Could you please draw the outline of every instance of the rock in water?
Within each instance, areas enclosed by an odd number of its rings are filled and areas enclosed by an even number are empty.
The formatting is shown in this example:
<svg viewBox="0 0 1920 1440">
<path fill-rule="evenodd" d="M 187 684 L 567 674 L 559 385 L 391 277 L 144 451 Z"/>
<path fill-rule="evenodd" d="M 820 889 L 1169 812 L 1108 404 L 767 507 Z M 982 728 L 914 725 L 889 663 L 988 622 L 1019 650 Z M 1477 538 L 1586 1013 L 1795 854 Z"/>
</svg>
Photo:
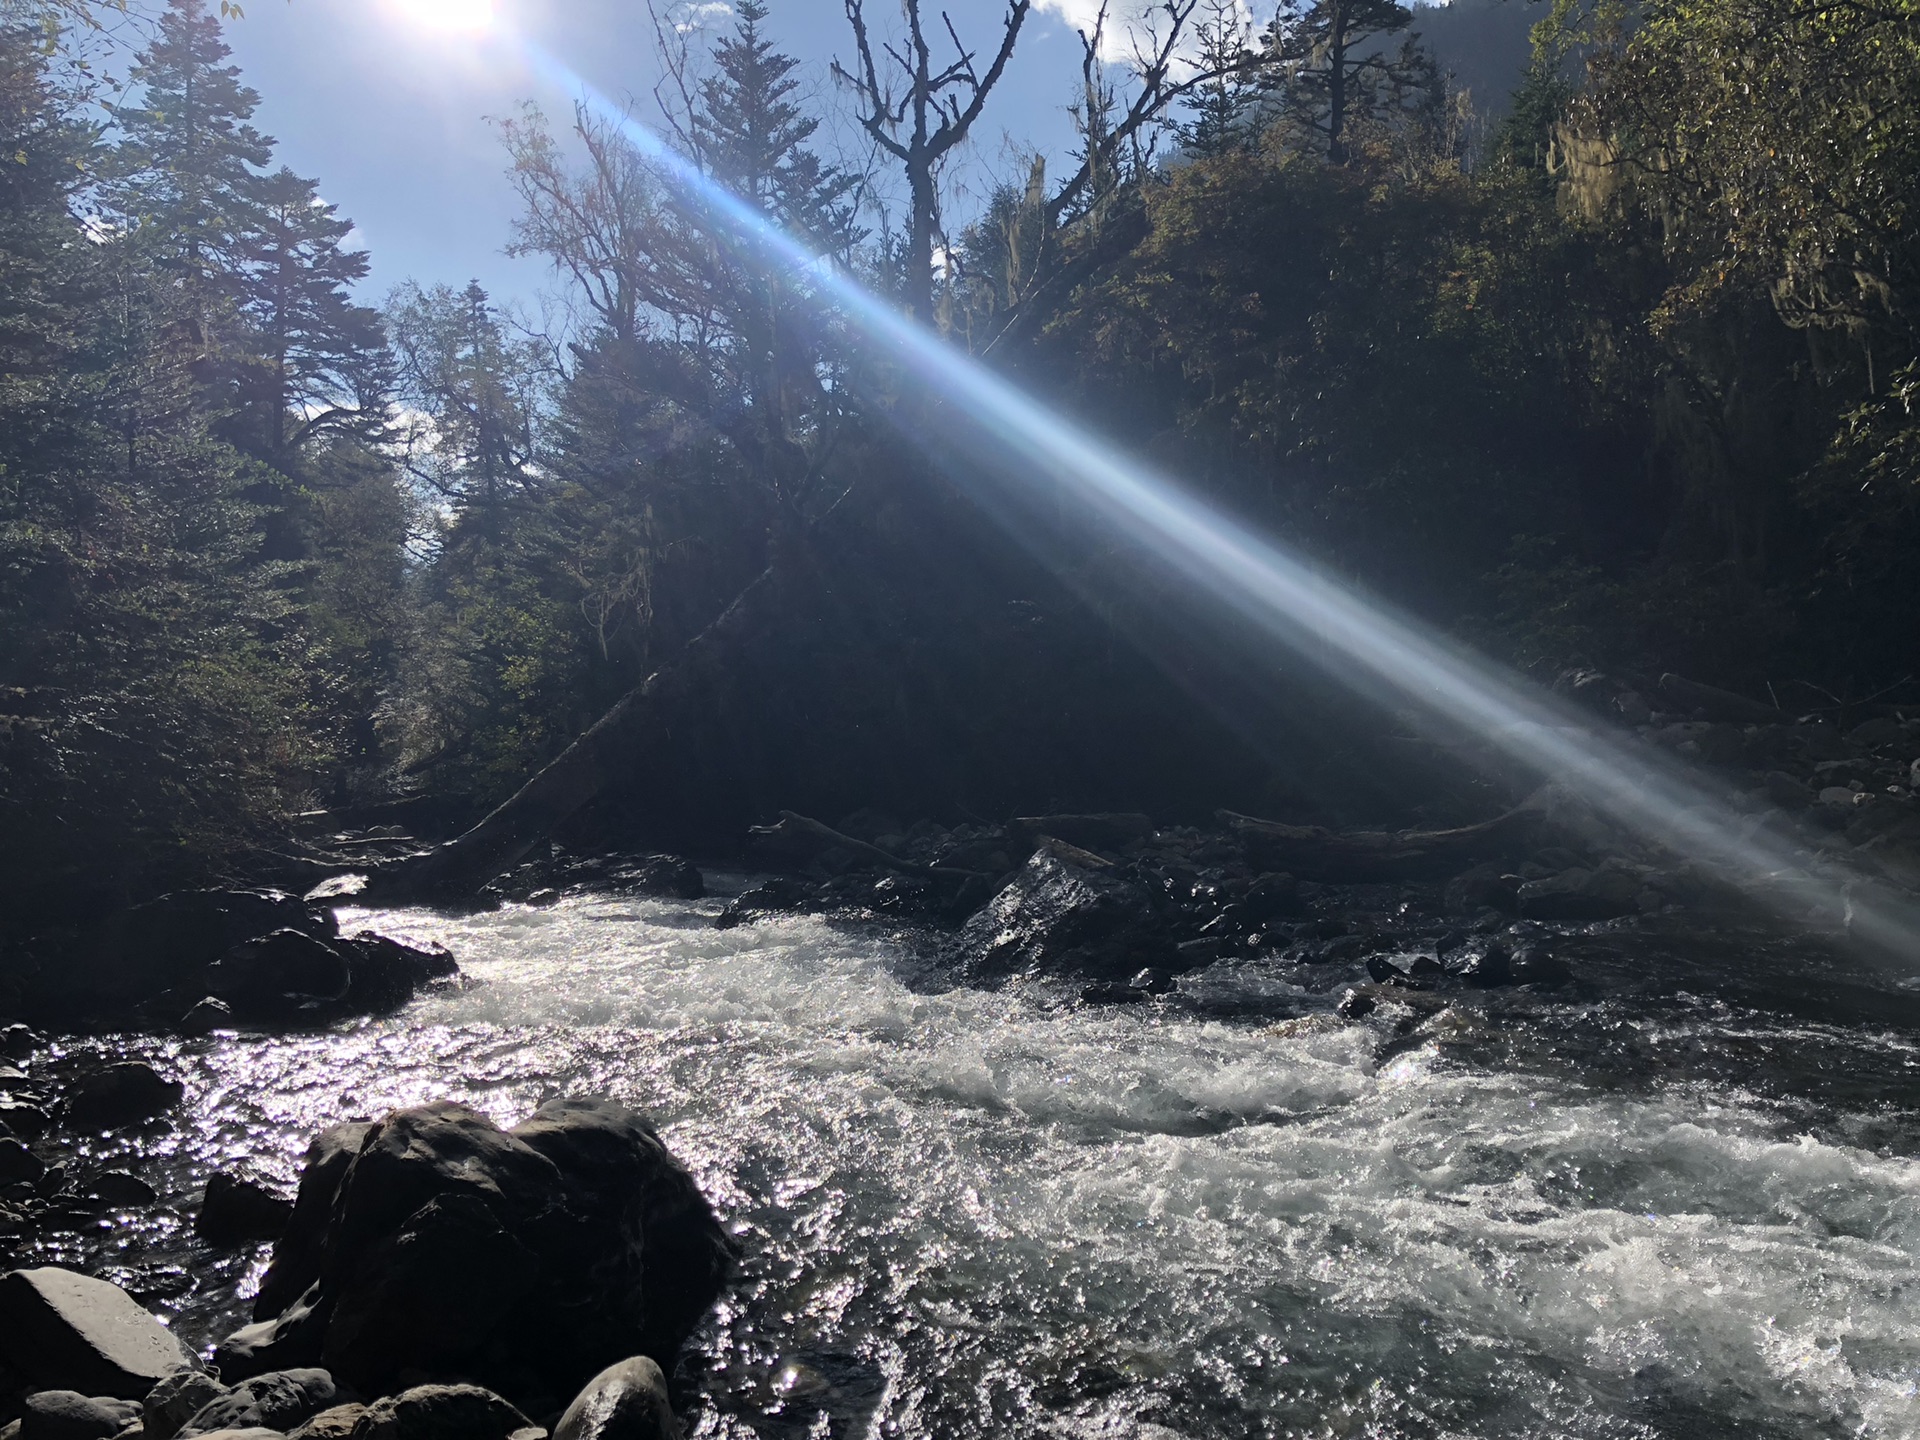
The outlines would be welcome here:
<svg viewBox="0 0 1920 1440">
<path fill-rule="evenodd" d="M 352 1440 L 507 1440 L 521 1430 L 539 1434 L 527 1417 L 501 1396 L 476 1385 L 421 1385 L 368 1405 L 351 1432 Z"/>
<path fill-rule="evenodd" d="M 334 1405 L 338 1396 L 330 1374 L 324 1369 L 302 1368 L 254 1376 L 214 1398 L 191 1416 L 175 1434 L 183 1440 L 227 1430 L 262 1428 L 285 1433 Z"/>
<path fill-rule="evenodd" d="M 81 1079 L 68 1097 L 65 1114 L 69 1124 L 81 1129 L 104 1129 L 133 1124 L 160 1115 L 180 1102 L 185 1090 L 181 1082 L 163 1076 L 145 1063 L 128 1061 L 114 1064 Z"/>
<path fill-rule="evenodd" d="M 9 1138 L 0 1140 L 0 1187 L 20 1182 L 36 1182 L 45 1172 L 46 1166 L 20 1141 Z"/>
<path fill-rule="evenodd" d="M 197 1362 L 178 1339 L 117 1286 L 63 1269 L 46 1267 L 14 1271 L 0 1278 L 0 1363 L 35 1389 L 65 1389 L 132 1400 L 145 1397 L 160 1380 L 180 1369 L 197 1367 Z"/>
<path fill-rule="evenodd" d="M 207 972 L 211 990 L 241 1019 L 259 1023 L 327 1022 L 347 1015 L 379 1013 L 399 1007 L 430 982 L 458 974 L 457 966 L 445 949 L 421 950 L 366 930 L 351 938 L 323 938 L 288 928 L 242 942 L 228 950 Z"/>
<path fill-rule="evenodd" d="M 681 856 L 655 854 L 615 872 L 615 881 L 641 895 L 697 899 L 705 894 L 704 877 L 698 868 Z"/>
<path fill-rule="evenodd" d="M 567 1408 L 554 1428 L 553 1440 L 680 1440 L 682 1433 L 670 1405 L 664 1373 L 652 1359 L 635 1356 L 607 1368 L 593 1378 Z"/>
<path fill-rule="evenodd" d="M 302 1009 L 330 1008 L 345 998 L 352 977 L 347 957 L 327 940 L 290 927 L 243 941 L 227 950 L 208 970 L 209 987 L 215 997 L 227 1003 L 237 1017 L 249 1021 L 284 1022 L 299 1018 Z"/>
<path fill-rule="evenodd" d="M 19 1440 L 107 1440 L 141 1420 L 141 1407 L 133 1401 L 111 1397 L 89 1397 L 70 1390 L 46 1390 L 27 1396 L 22 1414 Z"/>
<path fill-rule="evenodd" d="M 610 1101 L 564 1100 L 550 1103 L 509 1134 L 466 1107 L 446 1101 L 393 1112 L 372 1127 L 331 1131 L 315 1143 L 290 1222 L 261 1290 L 257 1323 L 230 1336 L 220 1349 L 221 1373 L 231 1376 L 318 1362 L 359 1391 L 380 1394 L 408 1373 L 469 1375 L 514 1396 L 555 1404 L 607 1363 L 638 1353 L 668 1361 L 717 1296 L 732 1249 L 697 1187 L 641 1117 Z"/>
<path fill-rule="evenodd" d="M 1545 878 L 1526 882 L 1517 889 L 1520 914 L 1529 919 L 1549 921 L 1589 921 L 1609 919 L 1637 912 L 1639 885 L 1628 876 L 1603 870 L 1593 871 L 1575 867 Z"/>
<path fill-rule="evenodd" d="M 963 972 L 980 978 L 1022 973 L 1072 973 L 1119 980 L 1147 966 L 1169 964 L 1175 953 L 1145 888 L 1110 870 L 1092 868 L 1093 856 L 1084 865 L 1062 855 L 1057 847 L 1043 844 L 999 893 L 968 921 L 959 936 L 957 962 Z"/>
<path fill-rule="evenodd" d="M 293 1212 L 293 1203 L 254 1180 L 226 1172 L 216 1172 L 209 1177 L 201 1208 L 195 1219 L 195 1233 L 214 1246 L 229 1247 L 278 1239 L 286 1230 Z"/>
</svg>

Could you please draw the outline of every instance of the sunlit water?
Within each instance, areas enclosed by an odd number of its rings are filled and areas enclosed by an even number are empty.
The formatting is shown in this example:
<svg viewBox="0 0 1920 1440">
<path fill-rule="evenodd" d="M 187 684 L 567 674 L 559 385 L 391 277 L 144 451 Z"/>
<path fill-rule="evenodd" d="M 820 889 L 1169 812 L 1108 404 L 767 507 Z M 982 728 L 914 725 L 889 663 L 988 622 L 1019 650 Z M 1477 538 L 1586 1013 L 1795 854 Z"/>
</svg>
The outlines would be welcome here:
<svg viewBox="0 0 1920 1440">
<path fill-rule="evenodd" d="M 1060 992 L 942 990 L 915 937 L 801 917 L 714 931 L 718 903 L 600 900 L 453 919 L 412 912 L 374 917 L 385 929 L 449 944 L 478 985 L 423 1000 L 399 1016 L 318 1035 L 140 1044 L 185 1074 L 190 1096 L 175 1132 L 138 1141 L 143 1173 L 167 1190 L 161 1210 L 37 1245 L 30 1258 L 75 1260 L 115 1273 L 198 1342 L 234 1323 L 265 1259 L 196 1249 L 184 1226 L 208 1169 L 243 1160 L 290 1181 L 308 1137 L 323 1124 L 451 1095 L 510 1125 L 554 1093 L 605 1092 L 652 1114 L 745 1246 L 743 1274 L 677 1376 L 680 1406 L 697 1434 L 787 1436 L 1779 1436 L 1920 1435 L 1920 1070 L 1899 988 L 1852 1020 L 1655 986 L 1612 998 L 1473 996 L 1397 1035 L 1403 1011 L 1348 1025 L 1327 1013 L 1333 975 L 1251 966 L 1198 977 L 1186 998 L 1107 1010 L 1074 1006 Z"/>
</svg>

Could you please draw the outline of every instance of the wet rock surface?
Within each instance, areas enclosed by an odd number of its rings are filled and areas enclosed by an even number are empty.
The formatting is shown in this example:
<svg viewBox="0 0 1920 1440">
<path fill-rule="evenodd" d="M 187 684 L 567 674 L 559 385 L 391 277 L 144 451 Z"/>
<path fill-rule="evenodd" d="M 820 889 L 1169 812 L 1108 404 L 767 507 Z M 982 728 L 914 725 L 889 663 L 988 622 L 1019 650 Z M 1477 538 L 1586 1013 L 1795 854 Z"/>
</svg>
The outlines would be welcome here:
<svg viewBox="0 0 1920 1440">
<path fill-rule="evenodd" d="M 276 891 L 188 891 L 160 897 L 84 930 L 36 936 L 11 957 L 15 988 L 9 1003 L 16 1013 L 40 1023 L 71 1029 L 129 1028 L 199 1035 L 233 1024 L 279 1027 L 324 1024 L 350 1016 L 382 1013 L 403 1004 L 423 988 L 456 978 L 458 966 L 447 952 L 413 947 L 368 931 L 342 937 L 332 909 Z"/>
<path fill-rule="evenodd" d="M 365 1394 L 380 1394 L 406 1373 L 468 1375 L 540 1409 L 558 1404 L 601 1366 L 637 1353 L 668 1361 L 718 1293 L 732 1252 L 703 1196 L 641 1117 L 609 1101 L 563 1100 L 549 1103 L 509 1133 L 466 1107 L 444 1102 L 395 1112 L 371 1126 L 343 1127 L 316 1141 L 290 1225 L 261 1289 L 255 1323 L 229 1337 L 217 1354 L 223 1376 L 318 1363 Z"/>
<path fill-rule="evenodd" d="M 65 1390 L 126 1400 L 142 1400 L 165 1376 L 198 1363 L 178 1339 L 123 1291 L 107 1282 L 53 1267 L 15 1270 L 0 1277 L 0 1362 L 33 1390 Z"/>
</svg>

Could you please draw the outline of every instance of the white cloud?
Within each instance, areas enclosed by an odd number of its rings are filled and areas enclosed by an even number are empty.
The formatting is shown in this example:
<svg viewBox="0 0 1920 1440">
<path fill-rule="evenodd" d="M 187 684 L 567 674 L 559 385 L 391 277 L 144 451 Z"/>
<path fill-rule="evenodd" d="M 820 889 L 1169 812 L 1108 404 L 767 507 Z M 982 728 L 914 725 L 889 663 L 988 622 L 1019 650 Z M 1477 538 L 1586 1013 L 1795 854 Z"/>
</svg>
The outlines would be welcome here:
<svg viewBox="0 0 1920 1440">
<path fill-rule="evenodd" d="M 723 0 L 695 0 L 695 2 L 676 6 L 670 12 L 675 30 L 681 34 L 698 32 L 732 15 L 732 6 Z"/>
<path fill-rule="evenodd" d="M 1163 31 L 1165 16 L 1161 5 L 1154 0 L 1107 0 L 1107 17 L 1102 46 L 1103 58 L 1110 62 L 1124 62 L 1139 48 L 1150 48 L 1153 37 Z M 1100 15 L 1102 0 L 1036 0 L 1039 9 L 1056 14 L 1077 31 L 1090 32 Z M 1235 0 L 1242 20 L 1250 26 L 1255 22 L 1254 7 L 1246 0 Z M 1200 6 L 1189 21 L 1189 33 L 1204 18 L 1205 6 Z M 1273 8 L 1270 2 L 1261 6 L 1269 16 Z"/>
</svg>

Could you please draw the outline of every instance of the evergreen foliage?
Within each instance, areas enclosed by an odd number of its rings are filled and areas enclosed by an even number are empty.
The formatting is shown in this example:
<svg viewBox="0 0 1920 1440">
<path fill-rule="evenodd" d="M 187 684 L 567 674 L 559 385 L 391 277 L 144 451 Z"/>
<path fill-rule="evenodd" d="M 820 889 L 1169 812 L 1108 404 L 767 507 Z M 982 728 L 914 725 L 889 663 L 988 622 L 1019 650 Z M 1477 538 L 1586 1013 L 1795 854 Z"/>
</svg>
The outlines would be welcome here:
<svg viewBox="0 0 1920 1440">
<path fill-rule="evenodd" d="M 522 208 L 515 249 L 548 260 L 577 324 L 536 337 L 478 288 L 403 286 L 379 314 L 355 298 L 368 266 L 316 181 L 280 167 L 204 0 L 170 0 L 127 96 L 96 127 L 34 28 L 0 35 L 0 862 L 52 910 L 244 867 L 302 811 L 431 793 L 474 811 L 497 802 L 651 675 L 663 711 L 614 767 L 646 817 L 727 835 L 771 809 L 1249 808 L 1311 788 L 1305 776 L 1365 728 L 1320 685 L 1262 673 L 1186 624 L 1178 597 L 1131 556 L 1024 512 L 983 518 L 967 501 L 969 448 L 933 398 L 864 349 L 817 283 L 587 114 L 565 142 L 533 111 L 502 127 Z M 1092 58 L 1081 76 L 1082 171 L 1062 182 L 1034 155 L 941 254 L 862 231 L 861 186 L 825 154 L 799 66 L 774 43 L 772 7 L 746 0 L 684 85 L 676 135 L 687 158 L 837 266 L 878 279 L 1035 392 L 1097 422 L 1324 564 L 1548 676 L 1572 663 L 1684 673 L 1852 716 L 1868 696 L 1911 698 L 1920 502 L 1920 6 L 1805 6 L 1781 0 L 1562 1 L 1538 32 L 1536 65 L 1484 142 L 1417 36 L 1417 15 L 1388 0 L 1291 0 L 1261 37 L 1225 1 L 1197 13 L 1198 78 L 1168 111 L 1130 110 Z M 1327 761 L 1325 793 L 1362 796 L 1372 772 Z M 1225 696 L 1238 730 L 1192 702 Z"/>
</svg>

